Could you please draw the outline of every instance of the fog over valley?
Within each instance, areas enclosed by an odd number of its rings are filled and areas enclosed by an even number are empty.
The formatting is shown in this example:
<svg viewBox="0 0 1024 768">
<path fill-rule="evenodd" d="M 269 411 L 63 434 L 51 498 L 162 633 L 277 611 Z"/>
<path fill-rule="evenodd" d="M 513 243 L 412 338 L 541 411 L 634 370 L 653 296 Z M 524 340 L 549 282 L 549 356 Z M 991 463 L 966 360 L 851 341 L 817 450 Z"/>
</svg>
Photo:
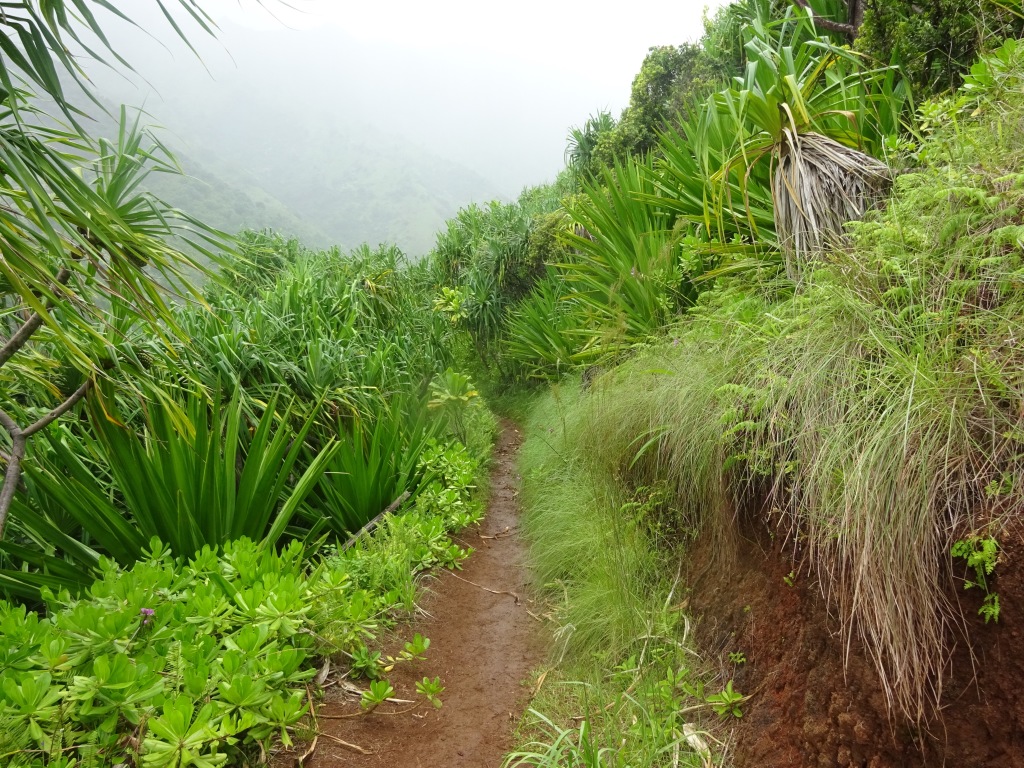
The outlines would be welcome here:
<svg viewBox="0 0 1024 768">
<path fill-rule="evenodd" d="M 703 4 L 663 9 L 667 23 L 654 29 L 649 22 L 658 2 L 632 20 L 570 2 L 551 8 L 527 3 L 501 13 L 461 3 L 438 3 L 425 10 L 411 4 L 387 3 L 359 11 L 341 3 L 312 0 L 291 5 L 220 2 L 208 6 L 219 27 L 217 40 L 196 32 L 196 25 L 179 10 L 177 16 L 199 53 L 198 58 L 178 39 L 157 9 L 141 6 L 135 20 L 148 34 L 123 24 L 111 23 L 111 43 L 135 67 L 136 75 L 126 77 L 94 64 L 88 72 L 107 102 L 143 106 L 192 179 L 158 178 L 155 191 L 226 230 L 268 226 L 299 236 L 312 245 L 396 242 L 413 257 L 426 253 L 443 222 L 466 203 L 515 198 L 524 187 L 551 180 L 563 166 L 566 130 L 602 108 L 617 114 L 629 101 L 630 82 L 650 45 L 682 42 L 699 36 Z M 604 35 L 607 46 L 594 45 Z"/>
</svg>

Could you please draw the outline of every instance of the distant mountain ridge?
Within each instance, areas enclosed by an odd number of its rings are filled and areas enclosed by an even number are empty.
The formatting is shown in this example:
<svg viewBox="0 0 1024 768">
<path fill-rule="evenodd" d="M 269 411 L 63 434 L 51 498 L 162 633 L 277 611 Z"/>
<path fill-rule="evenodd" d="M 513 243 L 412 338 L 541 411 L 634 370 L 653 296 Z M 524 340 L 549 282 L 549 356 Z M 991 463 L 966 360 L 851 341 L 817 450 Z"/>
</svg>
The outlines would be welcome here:
<svg viewBox="0 0 1024 768">
<path fill-rule="evenodd" d="M 436 233 L 464 204 L 500 197 L 491 184 L 470 169 L 358 124 L 338 125 L 311 116 L 308 123 L 283 125 L 272 117 L 260 125 L 232 125 L 198 103 L 179 109 L 168 103 L 156 114 L 144 116 L 144 121 L 163 125 L 155 131 L 174 153 L 186 175 L 153 174 L 146 185 L 154 194 L 226 232 L 268 228 L 296 237 L 312 247 L 338 245 L 347 250 L 362 243 L 394 242 L 412 259 L 426 255 L 434 245 Z M 96 120 L 86 128 L 97 135 L 115 136 L 117 126 L 93 107 L 87 110 Z"/>
</svg>

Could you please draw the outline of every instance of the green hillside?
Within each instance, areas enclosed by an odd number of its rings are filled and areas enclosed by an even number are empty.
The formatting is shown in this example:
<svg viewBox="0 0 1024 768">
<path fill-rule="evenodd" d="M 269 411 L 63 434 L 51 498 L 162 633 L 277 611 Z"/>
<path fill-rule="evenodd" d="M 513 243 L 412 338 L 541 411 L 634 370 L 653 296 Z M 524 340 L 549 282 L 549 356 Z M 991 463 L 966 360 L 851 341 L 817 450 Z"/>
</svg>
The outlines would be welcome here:
<svg viewBox="0 0 1024 768">
<path fill-rule="evenodd" d="M 699 41 L 650 48 L 621 116 L 600 111 L 570 131 L 564 170 L 510 202 L 490 198 L 477 174 L 360 126 L 274 112 L 275 93 L 237 94 L 215 109 L 198 98 L 168 128 L 189 178 L 180 177 L 133 119 L 75 124 L 61 79 L 81 75 L 70 49 L 114 57 L 90 0 L 11 0 L 0 17 L 0 765 L 16 768 L 197 768 L 375 761 L 432 768 L 467 763 L 520 768 L 1004 767 L 1019 760 L 1024 677 L 1017 634 L 1024 616 L 1024 19 L 1020 4 L 972 0 L 877 5 L 863 0 L 736 0 L 707 17 Z M 212 33 L 201 0 L 176 0 L 192 34 Z M 225 122 L 220 109 L 261 117 Z"/>
</svg>

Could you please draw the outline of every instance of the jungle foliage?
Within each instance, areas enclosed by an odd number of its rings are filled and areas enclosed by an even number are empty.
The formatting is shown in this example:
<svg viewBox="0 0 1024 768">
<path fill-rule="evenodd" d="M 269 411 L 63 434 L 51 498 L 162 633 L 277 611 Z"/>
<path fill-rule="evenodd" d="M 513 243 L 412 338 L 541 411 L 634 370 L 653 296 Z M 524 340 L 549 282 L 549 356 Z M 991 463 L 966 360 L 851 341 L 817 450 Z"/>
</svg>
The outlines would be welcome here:
<svg viewBox="0 0 1024 768">
<path fill-rule="evenodd" d="M 1013 523 L 1020 473 L 1018 364 L 1020 239 L 1017 201 L 1021 117 L 1019 44 L 1012 38 L 1022 17 L 1013 8 L 972 2 L 937 4 L 923 13 L 899 4 L 874 4 L 745 2 L 729 7 L 740 42 L 737 68 L 673 115 L 648 109 L 651 141 L 601 155 L 624 123 L 600 112 L 570 134 L 567 162 L 571 188 L 542 220 L 555 225 L 553 255 L 524 299 L 504 303 L 504 317 L 490 334 L 492 373 L 506 379 L 555 381 L 537 443 L 550 447 L 558 431 L 572 433 L 541 473 L 595 497 L 592 504 L 539 492 L 527 502 L 537 521 L 533 556 L 564 615 L 560 631 L 586 642 L 586 628 L 621 615 L 591 597 L 614 579 L 570 552 L 568 542 L 601 530 L 593 510 L 608 489 L 618 545 L 627 550 L 630 493 L 662 488 L 672 528 L 728 548 L 736 511 L 767 489 L 772 533 L 793 543 L 796 565 L 823 585 L 849 641 L 856 637 L 874 662 L 893 713 L 918 727 L 935 719 L 961 617 L 943 598 L 943 580 L 959 541 L 996 542 Z M 553 696 L 518 758 L 535 765 L 557 765 L 567 754 L 584 764 L 616 763 L 600 730 L 624 738 L 600 711 L 568 730 L 558 715 L 587 705 L 585 699 Z M 669 69 L 690 67 L 678 50 L 653 51 L 637 84 L 664 107 L 673 88 Z M 573 676 L 612 675 L 615 659 L 560 667 Z M 927 35 L 949 24 L 956 50 L 934 51 Z M 659 615 L 641 596 L 616 596 L 645 618 Z M 633 697 L 635 726 L 652 711 Z M 583 395 L 568 395 L 581 371 Z M 708 30 L 730 30 L 720 16 Z M 991 591 L 982 607 L 993 617 Z M 878 23 L 894 38 L 880 41 Z"/>
<path fill-rule="evenodd" d="M 921 726 L 936 712 L 957 617 L 942 599 L 938 576 L 959 541 L 997 541 L 1020 503 L 1021 234 L 1022 56 L 1013 8 L 977 0 L 948 0 L 920 14 L 911 4 L 820 0 L 735 2 L 708 20 L 699 44 L 651 49 L 620 119 L 601 112 L 570 133 L 566 170 L 553 183 L 526 190 L 516 201 L 469 206 L 446 224 L 428 261 L 412 266 L 396 247 L 312 250 L 269 232 L 221 233 L 141 190 L 147 174 L 176 172 L 174 157 L 125 110 L 116 141 L 90 139 L 61 84 L 79 73 L 67 50 L 85 30 L 101 44 L 85 54 L 118 62 L 92 9 L 121 13 L 101 0 L 18 1 L 0 13 L 0 240 L 0 461 L 6 466 L 0 501 L 0 755 L 21 765 L 100 765 L 131 764 L 216 766 L 251 759 L 275 739 L 287 744 L 311 709 L 304 686 L 322 657 L 363 668 L 378 630 L 415 606 L 416 574 L 467 556 L 448 534 L 480 519 L 473 491 L 495 427 L 473 378 L 493 392 L 536 381 L 556 382 L 528 442 L 528 520 L 538 572 L 584 695 L 551 702 L 587 707 L 573 730 L 538 712 L 533 744 L 514 758 L 538 765 L 615 760 L 609 741 L 635 740 L 631 760 L 673 754 L 704 762 L 709 742 L 679 712 L 692 706 L 738 717 L 741 696 L 728 685 L 708 695 L 686 645 L 687 620 L 668 607 L 676 585 L 664 578 L 664 551 L 700 535 L 725 545 L 751 488 L 768 489 L 773 533 L 787 538 L 827 590 L 848 638 L 858 637 L 875 663 L 892 707 Z M 198 1 L 178 0 L 201 35 L 213 30 Z M 591 691 L 619 702 L 614 716 L 588 706 Z M 566 374 L 582 376 L 569 401 L 558 400 Z M 375 535 L 350 536 L 390 507 Z M 57 105 L 46 115 L 32 89 Z"/>
<path fill-rule="evenodd" d="M 394 246 L 313 251 L 271 233 L 249 232 L 230 238 L 144 191 L 147 174 L 179 172 L 171 154 L 124 108 L 116 140 L 91 139 L 69 89 L 91 93 L 69 48 L 124 66 L 102 33 L 110 14 L 125 15 L 107 2 L 6 2 L 0 17 L 0 174 L 2 181 L 0 281 L 0 460 L 6 468 L 0 499 L 0 703 L 0 763 L 21 766 L 216 766 L 257 761 L 274 744 L 288 745 L 313 714 L 308 682 L 327 657 L 344 668 L 364 656 L 379 630 L 415 608 L 418 573 L 433 566 L 454 567 L 468 554 L 448 534 L 480 519 L 480 504 L 472 495 L 496 425 L 467 378 L 453 368 L 449 323 L 433 307 L 433 282 Z M 200 35 L 214 32 L 199 2 L 180 0 Z M 379 523 L 375 535 L 350 538 L 372 519 Z M 186 43 L 192 32 L 166 16 Z"/>
</svg>

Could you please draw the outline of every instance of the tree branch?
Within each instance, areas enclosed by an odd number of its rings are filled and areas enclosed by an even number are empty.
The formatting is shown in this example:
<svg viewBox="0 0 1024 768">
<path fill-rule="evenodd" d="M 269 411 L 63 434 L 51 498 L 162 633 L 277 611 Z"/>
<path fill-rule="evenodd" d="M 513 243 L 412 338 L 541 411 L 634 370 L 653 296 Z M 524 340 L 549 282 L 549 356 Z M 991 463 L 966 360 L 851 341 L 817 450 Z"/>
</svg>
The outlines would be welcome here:
<svg viewBox="0 0 1024 768">
<path fill-rule="evenodd" d="M 30 437 L 37 432 L 46 427 L 65 413 L 86 395 L 93 384 L 93 378 L 87 380 L 59 406 L 31 425 L 21 430 L 25 438 Z"/>
<path fill-rule="evenodd" d="M 2 538 L 5 527 L 9 509 L 13 501 L 14 496 L 21 477 L 21 462 L 24 457 L 27 440 L 22 431 L 8 414 L 0 408 L 0 423 L 11 436 L 12 442 L 11 451 L 9 455 L 3 485 L 0 489 L 0 538 Z"/>
<path fill-rule="evenodd" d="M 13 419 L 4 411 L 0 408 L 0 425 L 11 434 L 12 438 L 21 435 L 21 430 Z"/>
<path fill-rule="evenodd" d="M 25 456 L 28 438 L 54 422 L 68 411 L 87 394 L 93 384 L 91 377 L 58 406 L 29 426 L 23 429 L 4 411 L 0 408 L 0 425 L 10 434 L 12 442 L 10 454 L 6 456 L 7 464 L 2 487 L 0 487 L 0 538 L 2 540 L 8 516 L 17 488 L 21 481 L 21 466 Z"/>
<path fill-rule="evenodd" d="M 15 353 L 23 347 L 43 323 L 43 317 L 40 313 L 36 312 L 27 320 L 17 332 L 6 341 L 0 351 L 0 368 L 4 365 Z M 61 268 L 56 277 L 56 284 L 65 285 L 70 278 L 72 272 L 66 268 Z M 46 306 L 48 310 L 52 307 L 52 302 L 47 301 Z"/>
<path fill-rule="evenodd" d="M 796 5 L 810 13 L 813 19 L 815 25 L 823 29 L 840 33 L 846 35 L 851 41 L 856 38 L 858 31 L 858 26 L 848 23 L 837 22 L 814 14 L 813 9 L 810 8 L 808 0 L 792 0 Z"/>
</svg>

